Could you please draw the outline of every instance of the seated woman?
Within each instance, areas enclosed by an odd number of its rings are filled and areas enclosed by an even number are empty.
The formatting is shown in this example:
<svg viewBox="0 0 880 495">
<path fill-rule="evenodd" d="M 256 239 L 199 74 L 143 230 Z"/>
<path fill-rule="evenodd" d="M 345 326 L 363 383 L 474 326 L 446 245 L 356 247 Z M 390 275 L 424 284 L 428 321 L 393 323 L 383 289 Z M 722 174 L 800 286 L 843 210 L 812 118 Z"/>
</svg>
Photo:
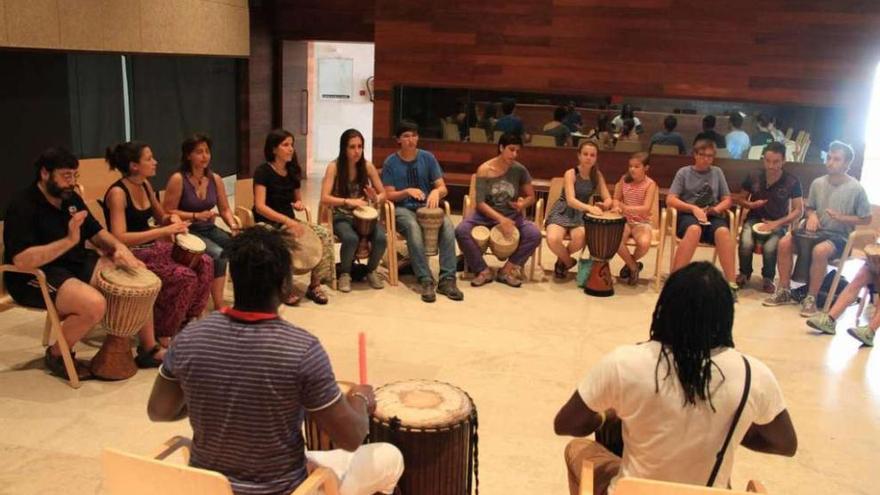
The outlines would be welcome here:
<svg viewBox="0 0 880 495">
<path fill-rule="evenodd" d="M 602 197 L 602 205 L 606 210 L 612 206 L 612 201 L 603 176 L 597 167 L 598 145 L 593 141 L 581 141 L 578 147 L 578 165 L 566 171 L 563 177 L 564 183 L 564 193 L 550 208 L 547 215 L 546 226 L 548 247 L 558 257 L 554 269 L 554 276 L 558 279 L 564 279 L 566 274 L 577 262 L 572 255 L 583 250 L 585 243 L 584 213 L 601 214 L 602 208 L 588 204 L 595 193 Z M 566 234 L 571 238 L 567 248 L 563 241 Z"/>
<path fill-rule="evenodd" d="M 306 228 L 310 228 L 320 238 L 322 245 L 322 259 L 311 273 L 311 282 L 304 296 L 320 305 L 328 304 L 328 299 L 321 287 L 322 283 L 331 282 L 334 259 L 332 240 L 327 229 L 319 225 L 302 222 L 295 218 L 294 210 L 303 211 L 305 207 L 302 201 L 301 180 L 301 169 L 295 152 L 293 135 L 284 129 L 274 129 L 267 135 L 264 146 L 264 154 L 266 162 L 258 166 L 253 175 L 254 199 L 253 213 L 256 222 L 262 222 L 278 227 L 284 226 L 293 237 L 301 236 Z M 290 306 L 298 304 L 300 297 L 292 293 L 284 303 Z"/>
<path fill-rule="evenodd" d="M 637 152 L 630 157 L 628 165 L 628 171 L 616 185 L 614 195 L 614 208 L 626 216 L 627 221 L 618 254 L 626 264 L 621 270 L 620 278 L 632 285 L 637 284 L 643 264 L 639 261 L 649 250 L 653 234 L 650 215 L 653 207 L 657 185 L 647 174 L 649 166 L 649 154 L 645 152 Z M 636 243 L 635 251 L 631 254 L 625 244 L 631 237 Z"/>
<path fill-rule="evenodd" d="M 153 316 L 139 333 L 140 340 L 136 360 L 139 367 L 159 367 L 171 338 L 189 321 L 198 318 L 206 307 L 213 276 L 212 259 L 204 254 L 193 269 L 182 265 L 171 259 L 172 243 L 167 242 L 170 236 L 186 232 L 188 224 L 176 215 L 165 213 L 148 178 L 155 176 L 157 164 L 149 145 L 139 142 L 127 142 L 107 149 L 105 157 L 111 169 L 119 171 L 123 177 L 111 185 L 105 194 L 103 204 L 108 230 L 118 239 L 131 248 L 133 254 L 161 279 L 162 287 L 154 306 Z M 164 226 L 151 229 L 148 223 L 151 217 Z"/>
<path fill-rule="evenodd" d="M 598 114 L 596 120 L 596 127 L 588 131 L 583 139 L 592 140 L 598 143 L 599 149 L 604 151 L 613 150 L 615 143 L 615 139 L 610 129 L 609 118 L 607 114 Z"/>
<path fill-rule="evenodd" d="M 522 266 L 541 241 L 541 232 L 535 224 L 524 219 L 523 212 L 535 202 L 535 193 L 528 170 L 516 160 L 518 152 L 522 145 L 522 139 L 518 134 L 504 133 L 499 139 L 498 145 L 499 155 L 478 166 L 476 174 L 476 211 L 456 227 L 456 237 L 470 271 L 476 275 L 470 284 L 476 288 L 492 281 L 492 273 L 482 256 L 481 250 L 471 235 L 472 228 L 480 224 L 491 228 L 497 224 L 504 237 L 510 237 L 515 229 L 519 229 L 520 239 L 516 250 L 497 274 L 497 280 L 512 287 L 520 287 L 522 280 Z"/>
<path fill-rule="evenodd" d="M 565 106 L 559 106 L 554 111 L 554 115 L 553 120 L 544 125 L 542 130 L 544 135 L 549 135 L 554 137 L 556 146 L 571 146 L 571 132 L 567 126 L 563 124 L 563 120 L 565 119 L 568 112 Z"/>
<path fill-rule="evenodd" d="M 375 166 L 363 156 L 364 140 L 363 135 L 355 129 L 348 129 L 341 136 L 338 158 L 328 164 L 322 184 L 321 203 L 333 209 L 333 231 L 341 241 L 340 264 L 337 276 L 337 288 L 342 292 L 351 292 L 351 271 L 360 238 L 354 226 L 353 209 L 371 204 L 378 206 L 385 198 L 384 189 Z M 375 271 L 379 264 L 386 249 L 387 241 L 384 228 L 377 221 L 370 238 L 370 252 L 367 264 L 367 281 L 373 289 L 383 289 L 384 283 Z"/>
<path fill-rule="evenodd" d="M 189 231 L 203 240 L 206 245 L 206 252 L 213 260 L 214 279 L 212 283 L 211 292 L 214 308 L 219 309 L 225 306 L 223 296 L 226 278 L 227 258 L 224 251 L 231 239 L 229 234 L 214 223 L 218 214 L 212 210 L 217 206 L 219 215 L 234 235 L 238 232 L 240 227 L 235 219 L 229 206 L 224 185 L 221 177 L 210 170 L 212 140 L 209 136 L 202 134 L 195 134 L 182 142 L 181 149 L 181 162 L 179 170 L 170 177 L 165 191 L 164 206 L 166 211 L 177 215 L 182 219 L 190 222 Z"/>
<path fill-rule="evenodd" d="M 640 140 L 639 135 L 636 128 L 636 122 L 632 119 L 625 119 L 622 124 L 620 133 L 617 140 L 620 141 L 626 141 L 639 142 Z"/>
</svg>

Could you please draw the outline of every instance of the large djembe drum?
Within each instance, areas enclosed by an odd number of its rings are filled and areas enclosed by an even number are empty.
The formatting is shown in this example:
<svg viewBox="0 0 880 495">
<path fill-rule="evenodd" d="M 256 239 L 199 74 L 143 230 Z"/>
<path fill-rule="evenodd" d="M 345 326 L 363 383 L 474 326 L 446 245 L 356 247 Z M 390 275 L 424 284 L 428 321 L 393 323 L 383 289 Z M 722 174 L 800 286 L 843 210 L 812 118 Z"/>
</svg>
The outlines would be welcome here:
<svg viewBox="0 0 880 495">
<path fill-rule="evenodd" d="M 353 210 L 353 222 L 354 228 L 359 236 L 359 241 L 355 256 L 358 258 L 365 258 L 369 256 L 371 248 L 370 241 L 378 221 L 378 210 L 371 206 L 361 206 Z"/>
<path fill-rule="evenodd" d="M 285 233 L 284 237 L 291 255 L 292 269 L 293 274 L 297 275 L 301 275 L 309 273 L 320 263 L 322 256 L 322 245 L 320 239 L 310 227 L 306 224 L 302 222 L 303 230 L 301 235 L 295 237 L 285 229 L 280 229 Z M 274 228 L 269 225 L 265 224 L 257 224 L 267 228 Z"/>
<path fill-rule="evenodd" d="M 409 380 L 384 385 L 376 390 L 377 406 L 370 423 L 370 442 L 387 442 L 396 446 L 403 454 L 405 471 L 398 485 L 404 495 L 463 495 L 471 493 L 472 474 L 478 487 L 477 459 L 477 412 L 472 400 L 462 389 L 446 383 L 424 380 Z"/>
<path fill-rule="evenodd" d="M 600 297 L 608 297 L 614 295 L 613 280 L 610 270 L 609 262 L 615 255 L 620 246 L 627 220 L 622 216 L 614 213 L 606 213 L 602 215 L 585 214 L 586 238 L 592 261 L 590 274 L 584 286 L 584 292 L 589 295 Z"/>
<path fill-rule="evenodd" d="M 761 222 L 752 225 L 752 237 L 754 245 L 753 253 L 759 254 L 763 254 L 763 244 L 772 236 L 773 232 L 772 230 L 766 229 L 765 223 Z"/>
<path fill-rule="evenodd" d="M 813 248 L 825 239 L 817 233 L 801 229 L 793 232 L 793 238 L 795 250 L 797 254 L 796 262 L 791 277 L 791 281 L 802 283 L 807 283 L 809 279 L 810 270 Z"/>
<path fill-rule="evenodd" d="M 479 225 L 474 227 L 471 231 L 471 235 L 474 240 L 479 248 L 480 248 L 481 254 L 485 254 L 489 245 L 490 231 L 488 227 L 481 225 Z"/>
<path fill-rule="evenodd" d="M 193 269 L 200 263 L 201 257 L 206 251 L 206 243 L 196 235 L 187 233 L 174 235 L 174 243 L 171 254 L 172 259 L 178 263 Z"/>
<path fill-rule="evenodd" d="M 519 245 L 520 237 L 519 229 L 514 228 L 510 236 L 505 236 L 497 224 L 491 229 L 489 239 L 489 248 L 492 252 L 499 260 L 503 261 L 509 258 L 517 249 Z"/>
<path fill-rule="evenodd" d="M 303 425 L 304 436 L 306 448 L 311 451 L 326 451 L 338 448 L 333 442 L 328 434 L 320 428 L 316 422 L 307 411 L 305 414 Z M 354 384 L 347 381 L 336 381 L 342 392 L 343 396 L 345 396 Z M 340 400 L 346 400 L 344 397 Z"/>
<path fill-rule="evenodd" d="M 417 221 L 422 230 L 425 255 L 430 256 L 437 255 L 439 251 L 438 245 L 439 241 L 439 233 L 444 221 L 445 213 L 442 208 L 433 208 L 423 207 L 416 210 Z"/>
<path fill-rule="evenodd" d="M 145 268 L 126 269 L 118 268 L 107 268 L 98 274 L 96 286 L 103 294 L 107 302 L 107 307 L 103 320 L 108 333 L 100 349 L 91 362 L 91 370 L 94 375 L 104 380 L 120 380 L 129 378 L 137 372 L 137 367 L 132 356 L 130 338 L 140 330 L 151 316 L 156 298 L 161 288 L 161 280 L 154 274 Z"/>
</svg>

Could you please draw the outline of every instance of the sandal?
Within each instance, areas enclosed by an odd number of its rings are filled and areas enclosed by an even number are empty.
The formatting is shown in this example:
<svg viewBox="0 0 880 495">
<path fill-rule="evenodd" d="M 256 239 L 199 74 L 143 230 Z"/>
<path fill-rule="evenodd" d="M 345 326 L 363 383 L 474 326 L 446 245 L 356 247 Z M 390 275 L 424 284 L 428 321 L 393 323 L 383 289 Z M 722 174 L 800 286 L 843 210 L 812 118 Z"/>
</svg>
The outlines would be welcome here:
<svg viewBox="0 0 880 495">
<path fill-rule="evenodd" d="M 62 356 L 55 356 L 51 354 L 51 347 L 47 347 L 44 360 L 46 367 L 52 375 L 69 381 L 69 378 Z M 80 381 L 94 379 L 95 377 L 91 371 L 89 365 L 81 360 L 77 360 L 75 352 L 71 351 L 70 354 L 74 364 L 75 371 Z"/>
<path fill-rule="evenodd" d="M 325 305 L 330 301 L 319 286 L 315 286 L 313 287 L 309 287 L 305 295 L 305 297 L 320 305 Z"/>
<path fill-rule="evenodd" d="M 289 297 L 284 301 L 282 302 L 284 305 L 293 307 L 298 306 L 302 298 L 294 293 L 291 293 Z"/>
<path fill-rule="evenodd" d="M 146 349 L 140 346 L 137 347 L 137 354 L 135 358 L 135 361 L 138 367 L 143 369 L 148 368 L 157 368 L 162 365 L 163 360 L 154 358 L 163 348 L 158 343 L 150 349 Z"/>
<path fill-rule="evenodd" d="M 562 261 L 557 260 L 554 266 L 554 277 L 557 279 L 564 279 L 568 270 L 565 265 Z"/>
<path fill-rule="evenodd" d="M 476 275 L 470 282 L 471 286 L 475 287 L 479 287 L 492 282 L 493 280 L 493 275 L 490 269 L 487 268 Z"/>
</svg>

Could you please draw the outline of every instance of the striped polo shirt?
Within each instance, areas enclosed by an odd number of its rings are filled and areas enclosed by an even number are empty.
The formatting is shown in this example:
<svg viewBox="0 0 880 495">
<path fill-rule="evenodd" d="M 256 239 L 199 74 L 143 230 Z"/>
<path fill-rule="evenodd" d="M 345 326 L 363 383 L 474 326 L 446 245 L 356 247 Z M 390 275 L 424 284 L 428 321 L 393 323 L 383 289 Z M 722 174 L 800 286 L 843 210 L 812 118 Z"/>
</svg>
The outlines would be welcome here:
<svg viewBox="0 0 880 495">
<path fill-rule="evenodd" d="M 175 337 L 160 370 L 162 377 L 180 382 L 193 431 L 193 444 L 190 464 L 195 467 L 218 471 L 229 479 L 237 495 L 259 495 L 291 493 L 307 476 L 301 427 L 305 410 L 319 410 L 333 404 L 341 395 L 328 357 L 317 337 L 279 318 L 247 323 L 215 311 L 207 317 L 189 325 Z"/>
</svg>

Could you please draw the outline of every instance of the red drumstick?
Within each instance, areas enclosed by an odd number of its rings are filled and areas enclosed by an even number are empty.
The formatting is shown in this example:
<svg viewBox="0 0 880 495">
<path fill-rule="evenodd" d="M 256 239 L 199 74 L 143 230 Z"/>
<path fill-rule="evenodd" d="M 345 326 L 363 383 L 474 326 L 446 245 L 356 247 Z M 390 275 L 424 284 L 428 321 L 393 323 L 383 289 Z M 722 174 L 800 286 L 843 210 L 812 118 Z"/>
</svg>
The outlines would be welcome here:
<svg viewBox="0 0 880 495">
<path fill-rule="evenodd" d="M 364 332 L 359 332 L 358 337 L 358 349 L 359 371 L 359 383 L 363 385 L 367 383 L 367 373 L 366 350 L 366 343 L 365 336 Z"/>
</svg>

